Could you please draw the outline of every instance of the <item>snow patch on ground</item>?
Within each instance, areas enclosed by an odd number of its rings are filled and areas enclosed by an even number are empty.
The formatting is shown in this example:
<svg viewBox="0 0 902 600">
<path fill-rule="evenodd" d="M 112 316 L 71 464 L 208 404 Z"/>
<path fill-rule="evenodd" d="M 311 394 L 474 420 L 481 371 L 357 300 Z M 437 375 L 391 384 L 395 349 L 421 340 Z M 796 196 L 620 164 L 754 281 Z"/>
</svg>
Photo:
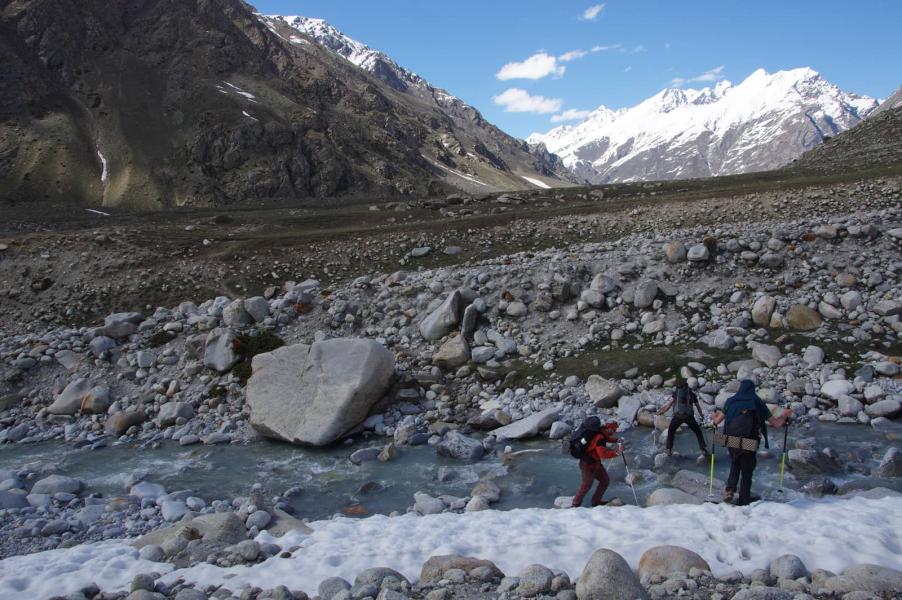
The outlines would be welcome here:
<svg viewBox="0 0 902 600">
<path fill-rule="evenodd" d="M 473 177 L 458 171 L 450 168 L 437 162 L 431 160 L 427 158 L 428 161 L 435 166 L 449 173 L 466 180 L 479 185 L 483 186 L 490 187 L 489 185 Z"/>
<path fill-rule="evenodd" d="M 621 553 L 634 569 L 645 550 L 665 543 L 696 550 L 709 562 L 715 574 L 765 568 L 771 560 L 785 553 L 798 555 L 809 568 L 824 568 L 838 573 L 852 564 L 873 563 L 902 571 L 902 528 L 902 503 L 891 497 L 876 500 L 860 498 L 797 501 L 787 504 L 765 502 L 745 508 L 713 504 L 589 509 L 527 509 L 427 516 L 373 517 L 358 520 L 343 518 L 311 523 L 314 532 L 308 536 L 295 532 L 278 539 L 261 532 L 258 541 L 275 541 L 284 548 L 300 546 L 291 558 L 273 558 L 251 567 L 221 568 L 206 564 L 168 572 L 166 582 L 180 578 L 203 585 L 224 584 L 235 592 L 247 584 L 269 589 L 279 584 L 313 593 L 321 580 L 336 575 L 352 581 L 357 574 L 368 567 L 385 566 L 393 568 L 415 581 L 424 562 L 432 555 L 456 553 L 493 560 L 506 574 L 515 574 L 527 565 L 537 563 L 564 570 L 575 580 L 595 549 L 606 547 Z M 0 560 L 0 597 L 9 600 L 39 599 L 73 592 L 92 581 L 102 583 L 105 591 L 126 590 L 135 573 L 167 570 L 169 565 L 140 561 L 135 550 L 123 542 L 104 542 Z"/>
<path fill-rule="evenodd" d="M 101 182 L 106 182 L 108 178 L 108 164 L 106 159 L 98 148 L 97 154 L 102 164 Z"/>
<path fill-rule="evenodd" d="M 545 189 L 551 189 L 551 186 L 542 181 L 537 179 L 524 176 L 521 176 L 521 178 L 534 185 L 540 188 Z"/>
<path fill-rule="evenodd" d="M 217 90 L 223 93 L 228 94 L 230 91 L 243 97 L 249 101 L 255 103 L 257 102 L 256 97 L 252 94 L 229 82 L 223 81 L 222 83 L 226 85 L 230 89 L 226 89 L 221 86 L 217 85 Z"/>
<path fill-rule="evenodd" d="M 255 121 L 257 121 L 259 120 L 255 117 L 254 117 L 246 111 L 242 111 L 242 115 L 251 119 Z"/>
</svg>

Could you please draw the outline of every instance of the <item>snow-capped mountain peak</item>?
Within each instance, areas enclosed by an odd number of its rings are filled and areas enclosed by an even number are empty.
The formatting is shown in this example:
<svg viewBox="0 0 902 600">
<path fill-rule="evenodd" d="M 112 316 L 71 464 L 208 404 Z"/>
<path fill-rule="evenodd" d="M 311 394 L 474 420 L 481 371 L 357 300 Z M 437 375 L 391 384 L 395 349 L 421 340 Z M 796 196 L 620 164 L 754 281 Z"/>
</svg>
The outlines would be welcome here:
<svg viewBox="0 0 902 600">
<path fill-rule="evenodd" d="M 775 168 L 786 164 L 823 140 L 853 126 L 877 107 L 874 99 L 844 92 L 812 69 L 806 67 L 772 73 L 759 68 L 736 86 L 726 80 L 702 89 L 667 88 L 633 107 L 613 111 L 602 105 L 579 124 L 558 127 L 545 134 L 532 134 L 530 143 L 544 143 L 548 150 L 559 155 L 576 174 L 595 183 L 644 179 L 668 179 L 729 174 Z"/>
</svg>

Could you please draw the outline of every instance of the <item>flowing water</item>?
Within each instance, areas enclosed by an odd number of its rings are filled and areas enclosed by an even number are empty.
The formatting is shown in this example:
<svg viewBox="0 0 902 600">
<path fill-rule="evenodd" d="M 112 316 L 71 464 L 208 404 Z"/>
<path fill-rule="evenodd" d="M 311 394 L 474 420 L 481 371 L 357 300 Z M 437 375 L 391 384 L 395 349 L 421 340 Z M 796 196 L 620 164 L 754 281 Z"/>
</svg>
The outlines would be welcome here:
<svg viewBox="0 0 902 600">
<path fill-rule="evenodd" d="M 413 504 L 413 494 L 419 490 L 434 495 L 467 496 L 473 485 L 482 478 L 494 478 L 504 492 L 496 508 L 551 507 L 556 496 L 571 495 L 580 482 L 576 461 L 562 451 L 560 443 L 540 440 L 512 445 L 515 455 L 505 459 L 499 451 L 472 465 L 436 456 L 434 449 L 426 446 L 402 448 L 396 461 L 353 465 L 347 458 L 355 449 L 382 443 L 377 441 L 318 450 L 265 441 L 244 445 L 182 447 L 169 442 L 156 449 L 117 445 L 97 450 L 75 449 L 58 442 L 13 446 L 0 450 L 0 469 L 29 467 L 44 472 L 59 472 L 84 480 L 89 491 L 112 495 L 123 494 L 127 480 L 136 475 L 162 484 L 170 491 L 189 489 L 209 501 L 248 494 L 251 484 L 261 482 L 272 495 L 297 485 L 304 491 L 290 500 L 297 516 L 320 520 L 342 511 L 353 516 L 404 510 Z M 655 489 L 667 484 L 677 470 L 690 470 L 698 475 L 697 495 L 706 495 L 710 463 L 698 459 L 697 443 L 692 433 L 685 429 L 677 436 L 676 455 L 662 468 L 652 471 L 654 451 L 652 430 L 637 427 L 623 434 L 628 443 L 627 456 L 630 470 L 638 476 L 636 490 L 640 503 Z M 796 438 L 816 437 L 818 448 L 829 447 L 837 452 L 847 471 L 830 476 L 836 483 L 865 478 L 890 444 L 902 447 L 897 434 L 881 434 L 866 426 L 823 424 L 808 429 L 794 428 L 790 434 L 790 448 Z M 755 473 L 754 490 L 769 499 L 793 499 L 804 480 L 787 474 L 783 492 L 779 491 L 779 472 L 782 430 L 771 431 L 771 457 L 762 458 Z M 625 468 L 620 457 L 607 462 L 612 482 L 606 498 L 616 497 L 629 504 L 634 503 L 632 492 L 624 480 Z M 715 457 L 715 477 L 724 481 L 728 470 L 726 451 L 720 448 Z M 893 487 L 893 481 L 868 482 Z M 665 442 L 661 433 L 658 447 Z"/>
</svg>

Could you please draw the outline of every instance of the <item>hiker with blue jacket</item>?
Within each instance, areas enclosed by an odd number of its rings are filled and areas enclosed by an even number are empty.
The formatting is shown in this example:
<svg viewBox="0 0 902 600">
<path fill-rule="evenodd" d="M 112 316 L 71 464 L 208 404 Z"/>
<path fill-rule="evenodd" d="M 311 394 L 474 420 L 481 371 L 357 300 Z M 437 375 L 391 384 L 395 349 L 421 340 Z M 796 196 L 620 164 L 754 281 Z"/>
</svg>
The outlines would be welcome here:
<svg viewBox="0 0 902 600">
<path fill-rule="evenodd" d="M 672 407 L 675 408 L 668 428 L 666 444 L 666 453 L 671 456 L 676 432 L 682 424 L 686 424 L 695 433 L 701 453 L 705 456 L 709 455 L 701 428 L 693 414 L 693 406 L 696 410 L 700 420 L 704 423 L 704 416 L 696 394 L 690 389 L 686 381 L 680 378 L 670 400 L 656 413 L 660 416 L 664 414 Z"/>
<path fill-rule="evenodd" d="M 727 446 L 731 461 L 730 471 L 725 487 L 724 502 L 732 502 L 739 483 L 739 493 L 735 505 L 746 505 L 761 498 L 751 495 L 752 476 L 757 463 L 757 452 L 762 436 L 765 442 L 765 447 L 769 448 L 766 426 L 783 427 L 793 413 L 788 407 L 778 416 L 773 415 L 755 391 L 755 385 L 752 380 L 746 379 L 741 381 L 738 392 L 727 400 L 722 411 L 716 412 L 713 417 L 715 427 L 724 421 L 724 432 L 714 437 L 717 444 Z"/>
</svg>

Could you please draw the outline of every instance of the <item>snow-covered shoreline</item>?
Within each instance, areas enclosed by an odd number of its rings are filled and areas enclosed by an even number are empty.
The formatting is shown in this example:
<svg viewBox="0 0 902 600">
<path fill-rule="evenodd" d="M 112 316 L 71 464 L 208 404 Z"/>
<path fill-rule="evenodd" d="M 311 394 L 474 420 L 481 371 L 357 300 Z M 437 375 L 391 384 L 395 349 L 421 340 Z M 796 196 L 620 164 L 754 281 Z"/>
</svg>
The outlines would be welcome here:
<svg viewBox="0 0 902 600">
<path fill-rule="evenodd" d="M 674 505 L 641 509 L 636 507 L 561 510 L 531 509 L 426 516 L 374 517 L 358 520 L 342 518 L 312 523 L 314 534 L 290 533 L 278 539 L 263 533 L 257 540 L 275 542 L 284 548 L 301 547 L 288 558 L 275 557 L 255 565 L 222 568 L 207 564 L 171 571 L 162 578 L 170 583 L 180 578 L 200 586 L 227 583 L 232 590 L 248 585 L 267 587 L 280 584 L 313 592 L 321 580 L 336 576 L 352 580 L 356 574 L 370 567 L 387 565 L 414 581 L 430 555 L 459 554 L 492 560 L 505 573 L 515 573 L 529 564 L 539 563 L 577 578 L 594 550 L 607 547 L 621 554 L 635 569 L 643 552 L 654 546 L 670 544 L 692 549 L 708 561 L 715 575 L 765 568 L 773 558 L 794 553 L 810 566 L 838 572 L 854 564 L 871 563 L 902 571 L 902 503 L 897 498 L 802 500 L 786 504 L 764 502 L 744 509 L 725 505 Z M 165 572 L 171 565 L 138 560 L 137 551 L 124 542 L 106 542 L 15 557 L 0 561 L 0 596 L 9 600 L 39 599 L 73 592 L 94 581 L 107 591 L 125 590 L 135 575 L 152 571 Z"/>
</svg>

